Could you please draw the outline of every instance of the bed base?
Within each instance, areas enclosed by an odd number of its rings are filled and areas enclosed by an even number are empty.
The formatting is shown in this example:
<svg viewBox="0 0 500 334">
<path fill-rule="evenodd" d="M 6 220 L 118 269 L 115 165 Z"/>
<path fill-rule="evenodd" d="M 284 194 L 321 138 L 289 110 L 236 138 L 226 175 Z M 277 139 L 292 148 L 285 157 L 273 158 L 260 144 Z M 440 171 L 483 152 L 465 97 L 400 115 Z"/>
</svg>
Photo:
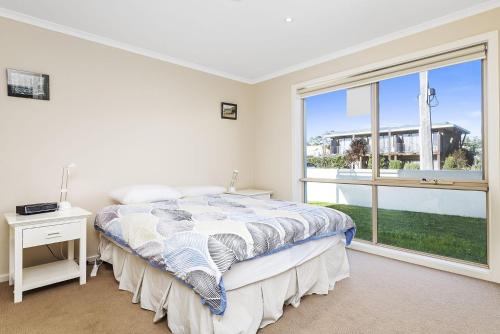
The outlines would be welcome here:
<svg viewBox="0 0 500 334">
<path fill-rule="evenodd" d="M 169 273 L 153 267 L 144 260 L 128 252 L 105 238 L 101 238 L 99 247 L 102 260 L 113 265 L 114 276 L 119 283 L 119 289 L 133 293 L 132 302 L 155 313 L 153 321 L 157 322 L 166 317 L 168 326 L 174 334 L 203 333 L 256 333 L 257 330 L 275 322 L 282 316 L 284 305 L 299 306 L 301 297 L 312 294 L 325 294 L 334 289 L 336 282 L 349 276 L 349 265 L 344 243 L 339 243 L 315 258 L 275 276 L 227 292 L 227 308 L 223 317 L 212 314 L 206 306 L 201 304 L 200 297 L 191 289 Z"/>
</svg>

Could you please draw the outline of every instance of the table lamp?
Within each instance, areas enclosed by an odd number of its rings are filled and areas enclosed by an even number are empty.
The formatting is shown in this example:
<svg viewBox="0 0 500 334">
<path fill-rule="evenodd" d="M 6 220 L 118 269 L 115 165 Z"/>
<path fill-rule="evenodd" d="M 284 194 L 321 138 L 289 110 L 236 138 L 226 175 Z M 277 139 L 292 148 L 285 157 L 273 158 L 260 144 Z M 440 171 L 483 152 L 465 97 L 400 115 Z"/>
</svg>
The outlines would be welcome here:
<svg viewBox="0 0 500 334">
<path fill-rule="evenodd" d="M 68 200 L 67 202 L 68 192 L 68 183 L 70 174 L 70 170 L 75 167 L 76 167 L 76 163 L 71 163 L 66 166 L 63 167 L 61 182 L 60 199 L 58 207 L 58 209 L 63 211 L 71 208 L 71 204 Z"/>
<path fill-rule="evenodd" d="M 239 172 L 238 170 L 234 170 L 232 176 L 230 184 L 228 190 L 229 193 L 234 192 L 236 191 L 235 187 L 235 183 L 236 184 Z"/>
</svg>

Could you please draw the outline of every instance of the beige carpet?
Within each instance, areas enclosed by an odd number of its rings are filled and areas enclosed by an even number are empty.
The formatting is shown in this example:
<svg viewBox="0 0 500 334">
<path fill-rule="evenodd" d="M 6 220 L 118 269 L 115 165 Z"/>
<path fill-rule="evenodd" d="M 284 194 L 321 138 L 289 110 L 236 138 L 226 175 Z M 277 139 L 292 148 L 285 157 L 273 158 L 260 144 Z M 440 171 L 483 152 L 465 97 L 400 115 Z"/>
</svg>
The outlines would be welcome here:
<svg viewBox="0 0 500 334">
<path fill-rule="evenodd" d="M 263 334 L 280 333 L 500 333 L 500 285 L 493 284 L 362 253 L 350 251 L 352 270 L 351 278 L 338 283 L 335 290 L 327 296 L 306 296 L 298 309 L 286 306 L 284 316 L 277 322 L 258 332 Z M 153 314 L 131 303 L 131 293 L 118 290 L 110 266 L 101 266 L 98 277 L 89 279 L 87 285 L 81 287 L 76 280 L 26 293 L 22 303 L 14 305 L 12 301 L 12 288 L 6 283 L 0 284 L 0 333 L 169 333 L 165 320 L 157 324 L 152 323 Z"/>
</svg>

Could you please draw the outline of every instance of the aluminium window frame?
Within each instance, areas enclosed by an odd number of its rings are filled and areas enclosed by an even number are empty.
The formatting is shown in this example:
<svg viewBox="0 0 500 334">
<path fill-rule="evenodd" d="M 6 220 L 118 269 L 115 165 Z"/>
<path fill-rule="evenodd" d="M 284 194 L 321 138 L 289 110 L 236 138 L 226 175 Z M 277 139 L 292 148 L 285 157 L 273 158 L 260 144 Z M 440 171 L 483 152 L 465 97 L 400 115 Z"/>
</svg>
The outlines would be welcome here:
<svg viewBox="0 0 500 334">
<path fill-rule="evenodd" d="M 385 247 L 389 247 L 400 250 L 444 259 L 450 261 L 464 263 L 474 266 L 488 268 L 489 261 L 488 242 L 488 237 L 486 241 L 487 257 L 486 264 L 471 262 L 456 258 L 448 257 L 436 254 L 398 247 L 378 242 L 378 186 L 391 187 L 420 188 L 457 190 L 460 191 L 477 191 L 484 192 L 488 201 L 488 186 L 486 175 L 486 168 L 483 168 L 482 173 L 483 179 L 470 181 L 447 179 L 442 183 L 431 183 L 423 182 L 419 179 L 409 178 L 394 178 L 382 177 L 380 173 L 379 158 L 379 140 L 373 140 L 371 148 L 372 168 L 372 179 L 346 179 L 308 178 L 305 172 L 307 169 L 306 159 L 307 145 L 307 139 L 304 135 L 304 172 L 303 176 L 300 180 L 306 184 L 310 182 L 320 183 L 323 179 L 323 183 L 361 185 L 371 187 L 371 211 L 372 239 L 371 241 L 359 239 L 355 241 L 363 242 Z M 380 114 L 379 95 L 379 81 L 370 82 L 371 96 L 371 138 L 380 138 L 379 128 L 380 128 L 379 118 Z M 482 102 L 481 122 L 485 117 L 486 111 L 484 107 L 484 100 L 485 96 L 484 92 L 486 85 L 484 78 L 485 59 L 481 59 L 481 82 Z M 303 110 L 304 134 L 306 133 L 306 125 L 307 119 L 305 99 L 311 96 L 315 96 L 330 93 L 324 89 L 320 89 L 317 94 L 304 97 L 302 99 Z M 488 156 L 487 152 L 484 148 L 487 142 L 485 134 L 486 128 L 482 122 L 481 129 L 483 135 L 482 146 L 482 157 L 483 161 Z M 488 234 L 489 218 L 488 209 L 486 204 L 486 226 Z M 345 89 L 335 87 L 331 92 Z M 385 77 L 381 80 L 391 79 L 393 77 Z M 307 200 L 307 191 L 303 197 Z M 474 61 L 471 59 L 465 62 Z M 411 72 L 404 75 L 413 74 Z M 453 66 L 453 64 L 444 66 Z"/>
<path fill-rule="evenodd" d="M 322 182 L 342 184 L 372 185 L 372 211 L 377 205 L 377 186 L 391 186 L 442 189 L 467 190 L 485 191 L 487 202 L 487 241 L 488 267 L 463 261 L 450 261 L 451 259 L 420 252 L 399 249 L 396 247 L 357 241 L 353 242 L 351 248 L 368 252 L 434 268 L 500 283 L 500 207 L 489 205 L 494 201 L 500 201 L 500 173 L 489 175 L 488 170 L 500 170 L 500 124 L 499 109 L 498 32 L 494 31 L 454 42 L 377 63 L 364 66 L 351 70 L 291 86 L 292 112 L 292 185 L 292 195 L 294 200 L 305 201 L 305 182 Z M 323 85 L 327 82 L 369 71 L 440 52 L 473 45 L 485 42 L 488 46 L 488 61 L 483 62 L 483 158 L 484 181 L 461 181 L 436 185 L 423 184 L 418 180 L 405 179 L 391 180 L 375 177 L 370 180 L 345 180 L 304 178 L 305 166 L 304 154 L 296 154 L 303 151 L 297 147 L 304 147 L 304 137 L 303 98 L 299 90 L 306 86 L 311 87 Z M 378 170 L 378 154 L 373 154 L 378 151 L 378 140 L 373 140 L 372 150 L 373 174 Z M 372 113 L 372 138 L 378 138 L 378 118 L 378 113 Z M 374 227 L 374 237 L 372 241 L 376 242 L 376 230 Z M 378 107 L 378 103 L 372 103 L 372 107 Z M 377 227 L 377 220 L 371 223 Z M 372 213 L 372 218 L 377 216 Z"/>
<path fill-rule="evenodd" d="M 453 179 L 441 179 L 438 184 L 424 182 L 420 179 L 408 178 L 391 178 L 381 176 L 379 162 L 379 141 L 380 137 L 379 130 L 379 99 L 378 91 L 379 81 L 375 81 L 370 84 L 372 92 L 371 99 L 371 104 L 372 108 L 371 113 L 371 138 L 376 138 L 376 140 L 372 140 L 371 150 L 372 160 L 372 178 L 371 183 L 366 180 L 362 180 L 356 184 L 367 184 L 385 186 L 400 186 L 425 188 L 440 189 L 446 189 L 488 191 L 488 184 L 487 147 L 487 130 L 485 126 L 487 119 L 487 113 L 485 99 L 487 95 L 483 93 L 487 88 L 485 77 L 485 65 L 486 59 L 481 59 L 482 103 L 481 123 L 482 131 L 482 158 L 483 164 L 481 180 Z M 320 95 L 345 89 L 346 88 L 338 88 L 334 84 L 331 91 L 325 91 L 325 89 L 318 90 L 316 94 L 303 97 L 304 102 L 307 97 Z M 301 180 L 303 182 L 317 182 L 317 178 L 308 178 L 304 170 Z M 302 117 L 304 124 L 304 134 L 306 123 L 305 108 L 302 112 Z M 341 183 L 334 179 L 324 179 L 331 183 Z M 303 145 L 306 146 L 306 139 L 305 137 Z M 391 78 L 384 77 L 382 80 L 386 80 Z M 414 73 L 409 71 L 406 75 Z M 306 103 L 302 102 L 304 109 Z M 304 153 L 307 149 L 304 147 Z M 351 179 L 353 182 L 357 179 Z"/>
</svg>

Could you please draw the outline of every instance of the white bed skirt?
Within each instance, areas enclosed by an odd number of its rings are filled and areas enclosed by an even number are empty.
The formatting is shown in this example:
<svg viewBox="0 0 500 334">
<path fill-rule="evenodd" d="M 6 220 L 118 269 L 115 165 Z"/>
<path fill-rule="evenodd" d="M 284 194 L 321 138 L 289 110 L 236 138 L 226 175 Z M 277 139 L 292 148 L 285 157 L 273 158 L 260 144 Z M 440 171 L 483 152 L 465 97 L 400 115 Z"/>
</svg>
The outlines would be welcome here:
<svg viewBox="0 0 500 334">
<path fill-rule="evenodd" d="M 258 329 L 277 321 L 283 315 L 283 305 L 291 305 L 298 307 L 302 296 L 312 294 L 326 294 L 334 288 L 336 282 L 349 276 L 349 265 L 344 243 L 340 242 L 316 257 L 280 274 L 227 292 L 227 307 L 224 316 L 218 316 L 211 313 L 207 306 L 201 304 L 201 299 L 194 291 L 169 273 L 153 267 L 141 258 L 130 253 L 103 237 L 99 246 L 102 260 L 113 265 L 114 276 L 119 283 L 119 289 L 133 293 L 132 303 L 139 303 L 142 308 L 155 312 L 154 321 L 156 322 L 167 316 L 168 327 L 175 334 L 186 333 L 255 333 Z"/>
</svg>

